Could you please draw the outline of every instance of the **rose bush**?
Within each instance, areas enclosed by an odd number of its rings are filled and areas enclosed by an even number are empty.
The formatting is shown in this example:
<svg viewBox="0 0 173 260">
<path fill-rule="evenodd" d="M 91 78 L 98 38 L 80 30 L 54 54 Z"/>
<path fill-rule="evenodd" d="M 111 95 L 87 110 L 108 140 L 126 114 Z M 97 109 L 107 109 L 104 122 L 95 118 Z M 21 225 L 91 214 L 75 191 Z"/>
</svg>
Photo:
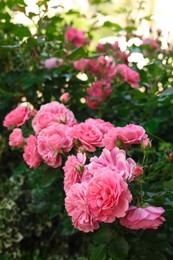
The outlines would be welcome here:
<svg viewBox="0 0 173 260">
<path fill-rule="evenodd" d="M 150 17 L 139 17 L 135 13 L 135 8 L 131 11 L 123 14 L 117 23 L 106 14 L 105 4 L 112 8 L 112 4 L 105 1 L 89 1 L 94 3 L 88 15 L 74 10 L 65 11 L 61 6 L 55 7 L 56 15 L 49 13 L 49 1 L 37 1 L 38 12 L 28 12 L 24 1 L 1 0 L 0 32 L 4 36 L 0 41 L 1 65 L 0 106 L 2 123 L 0 136 L 1 150 L 0 195 L 2 199 L 0 206 L 0 253 L 3 259 L 77 259 L 84 258 L 93 260 L 102 259 L 173 259 L 172 248 L 173 233 L 172 216 L 173 212 L 172 201 L 172 153 L 173 149 L 172 126 L 172 45 L 168 42 L 166 47 L 162 46 L 163 36 L 161 31 L 151 31 L 147 37 L 136 32 L 141 23 Z M 12 12 L 25 14 L 32 24 L 28 27 L 16 22 Z M 102 41 L 108 34 L 117 36 L 112 43 Z M 121 46 L 121 39 L 125 40 L 125 47 Z M 93 7 L 99 12 L 93 15 Z M 143 8 L 139 4 L 139 14 Z M 104 15 L 102 22 L 97 22 Z M 139 59 L 132 59 L 138 55 Z"/>
</svg>

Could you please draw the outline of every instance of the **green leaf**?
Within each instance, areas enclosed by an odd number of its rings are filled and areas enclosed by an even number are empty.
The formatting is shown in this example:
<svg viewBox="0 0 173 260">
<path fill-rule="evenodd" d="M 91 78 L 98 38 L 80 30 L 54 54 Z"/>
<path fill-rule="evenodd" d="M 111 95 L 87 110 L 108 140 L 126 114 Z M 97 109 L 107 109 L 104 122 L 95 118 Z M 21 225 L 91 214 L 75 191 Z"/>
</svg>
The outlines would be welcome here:
<svg viewBox="0 0 173 260">
<path fill-rule="evenodd" d="M 108 259 L 107 256 L 107 249 L 106 245 L 102 245 L 101 243 L 101 245 L 93 247 L 91 250 L 91 253 L 90 260 L 104 260 Z"/>
<path fill-rule="evenodd" d="M 13 169 L 13 173 L 17 175 L 19 174 L 20 175 L 26 172 L 27 167 L 25 163 L 22 161 L 18 166 Z"/>
<path fill-rule="evenodd" d="M 28 15 L 30 19 L 31 17 L 31 19 L 36 16 L 38 15 L 32 12 L 29 12 Z"/>
<path fill-rule="evenodd" d="M 136 27 L 134 26 L 128 26 L 124 29 L 129 33 L 130 33 L 136 30 Z"/>
<path fill-rule="evenodd" d="M 41 213 L 47 210 L 48 206 L 48 203 L 44 201 L 41 201 L 40 203 L 35 206 L 35 210 L 37 213 Z"/>
<path fill-rule="evenodd" d="M 148 15 L 147 15 L 143 17 L 140 19 L 141 21 L 145 19 L 145 20 L 150 21 L 151 21 L 152 17 L 152 14 Z"/>
<path fill-rule="evenodd" d="M 49 217 L 50 219 L 56 217 L 60 211 L 60 207 L 59 209 L 58 205 L 54 204 L 55 205 L 52 205 L 51 209 L 49 211 Z"/>
<path fill-rule="evenodd" d="M 122 29 L 122 28 L 119 24 L 108 21 L 104 22 L 103 26 L 106 27 L 110 27 L 116 30 L 117 31 L 121 31 Z"/>
<path fill-rule="evenodd" d="M 148 133 L 153 133 L 158 129 L 160 121 L 159 123 L 158 119 L 150 119 L 152 120 L 148 120 L 148 121 L 144 123 L 144 127 Z"/>
<path fill-rule="evenodd" d="M 83 48 L 84 47 L 78 47 L 80 48 L 76 48 L 68 57 L 69 59 L 76 60 L 81 58 L 85 56 L 85 52 Z"/>
<path fill-rule="evenodd" d="M 2 48 L 11 49 L 15 48 L 19 48 L 20 46 L 20 44 L 18 42 L 17 44 L 11 45 L 6 45 L 0 46 Z"/>
<path fill-rule="evenodd" d="M 94 4 L 99 4 L 107 2 L 105 3 L 109 2 L 107 3 L 112 3 L 112 1 L 110 0 L 92 0 L 91 3 Z"/>
<path fill-rule="evenodd" d="M 114 259 L 117 260 L 123 260 L 127 259 L 129 248 L 129 246 L 127 242 L 124 237 L 119 236 L 117 237 L 113 240 L 111 242 L 108 247 L 108 251 L 110 256 Z"/>
<path fill-rule="evenodd" d="M 101 53 L 96 53 L 86 57 L 88 59 L 92 58 L 90 59 L 95 58 L 96 58 L 106 54 L 105 52 L 99 52 Z"/>
<path fill-rule="evenodd" d="M 163 182 L 163 186 L 170 189 L 173 189 L 173 179 L 166 181 Z"/>
<path fill-rule="evenodd" d="M 94 233 L 93 240 L 96 244 L 107 243 L 111 240 L 112 236 L 112 232 L 111 228 L 107 225 L 103 226 L 99 229 L 99 230 Z"/>
<path fill-rule="evenodd" d="M 40 175 L 41 179 L 41 187 L 46 188 L 50 186 L 50 185 L 54 183 L 54 182 L 58 177 L 58 173 L 56 172 L 47 172 L 42 175 Z"/>
<path fill-rule="evenodd" d="M 166 96 L 173 95 L 173 88 L 167 88 L 167 89 L 163 91 L 160 95 L 160 97 Z"/>
</svg>

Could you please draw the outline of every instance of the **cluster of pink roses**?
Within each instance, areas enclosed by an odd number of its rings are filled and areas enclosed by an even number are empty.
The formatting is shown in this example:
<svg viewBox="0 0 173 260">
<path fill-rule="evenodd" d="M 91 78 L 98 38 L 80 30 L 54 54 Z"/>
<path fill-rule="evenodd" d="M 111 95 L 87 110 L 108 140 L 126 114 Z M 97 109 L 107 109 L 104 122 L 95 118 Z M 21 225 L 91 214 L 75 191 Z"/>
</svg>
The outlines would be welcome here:
<svg viewBox="0 0 173 260">
<path fill-rule="evenodd" d="M 126 64 L 128 64 L 128 58 L 130 55 L 130 54 L 124 51 L 121 51 L 119 45 L 118 41 L 115 41 L 115 42 L 111 44 L 112 43 L 108 43 L 102 44 L 104 43 L 98 43 L 97 47 L 96 45 L 96 50 L 99 52 L 107 52 L 111 54 L 115 59 Z"/>
<path fill-rule="evenodd" d="M 65 42 L 71 46 L 72 48 L 84 46 L 82 45 L 86 44 L 90 43 L 90 39 L 85 37 L 85 32 L 78 29 L 74 27 L 70 26 L 68 26 L 65 33 L 64 38 L 65 38 Z M 63 59 L 55 57 L 50 57 L 45 60 L 43 64 L 45 68 L 50 69 L 55 68 L 59 66 L 63 65 L 64 62 Z"/>
<path fill-rule="evenodd" d="M 80 47 L 84 45 L 85 44 L 90 43 L 90 39 L 85 37 L 85 32 L 78 29 L 74 27 L 70 26 L 68 26 L 66 31 L 65 34 L 65 39 L 67 43 L 71 43 L 74 47 Z"/>
<path fill-rule="evenodd" d="M 66 156 L 66 161 L 63 167 L 64 173 L 64 189 L 66 194 L 65 203 L 65 207 L 70 217 L 71 215 L 73 226 L 85 232 L 93 231 L 99 228 L 100 222 L 111 223 L 118 219 L 121 225 L 131 229 L 145 229 L 149 228 L 156 229 L 165 219 L 161 216 L 164 211 L 164 208 L 151 206 L 145 207 L 140 207 L 130 206 L 133 196 L 129 188 L 128 183 L 133 181 L 143 173 L 141 165 L 137 165 L 133 158 L 127 158 L 126 151 L 130 145 L 137 144 L 148 145 L 149 139 L 144 128 L 138 125 L 130 124 L 123 127 L 116 127 L 110 123 L 100 119 L 89 118 L 83 122 L 78 123 L 72 111 L 62 104 L 56 101 L 53 101 L 49 103 L 41 106 L 40 110 L 34 113 L 26 106 L 19 106 L 8 114 L 5 118 L 3 123 L 5 127 L 13 130 L 9 138 L 9 145 L 23 147 L 24 150 L 23 157 L 26 163 L 31 167 L 37 167 L 43 162 L 52 167 L 56 168 L 62 165 L 62 155 Z M 32 120 L 31 124 L 34 131 L 29 137 L 24 138 L 20 127 L 30 118 Z M 100 157 L 92 154 L 96 151 L 101 150 Z"/>
<path fill-rule="evenodd" d="M 101 55 L 96 59 L 91 59 L 83 58 L 74 62 L 73 64 L 76 69 L 80 71 L 83 71 L 87 73 L 92 74 L 97 77 L 97 81 L 92 84 L 87 91 L 86 102 L 90 108 L 95 109 L 109 96 L 112 91 L 111 84 L 113 79 L 118 75 L 126 82 L 134 88 L 139 88 L 140 77 L 139 73 L 129 67 L 127 57 L 128 59 L 129 54 L 120 50 L 117 40 L 114 44 L 103 44 L 99 43 L 96 48 L 97 51 L 102 52 L 109 52 L 110 54 L 109 56 L 105 56 Z M 121 64 L 116 64 L 119 63 Z"/>
<path fill-rule="evenodd" d="M 100 56 L 96 59 L 85 59 L 83 58 L 74 62 L 73 64 L 76 69 L 80 71 L 84 71 L 88 73 L 92 74 L 96 76 L 98 80 L 93 83 L 87 90 L 86 102 L 90 108 L 95 109 L 109 96 L 112 91 L 111 84 L 112 80 L 119 74 L 123 79 L 124 81 L 128 83 L 134 88 L 139 88 L 139 84 L 140 78 L 139 73 L 129 67 L 128 65 L 124 64 L 118 64 L 117 66 L 112 56 Z"/>
<path fill-rule="evenodd" d="M 138 72 L 132 69 L 128 65 L 128 58 L 129 54 L 121 51 L 119 45 L 116 40 L 115 43 L 111 44 L 108 43 L 104 44 L 99 43 L 95 49 L 99 52 L 108 52 L 110 55 L 101 55 L 97 58 L 82 58 L 73 62 L 73 66 L 79 71 L 89 74 L 93 75 L 96 79 L 86 91 L 86 103 L 90 108 L 95 109 L 111 94 L 112 90 L 111 84 L 113 80 L 118 76 L 125 82 L 129 84 L 134 88 L 139 88 L 140 76 Z M 67 44 L 67 49 L 72 48 L 80 47 L 86 44 L 90 43 L 90 39 L 85 37 L 85 32 L 71 26 L 67 26 L 67 28 L 64 37 Z M 44 61 L 44 67 L 49 69 L 58 67 L 63 64 L 63 60 L 55 57 L 51 57 Z"/>
</svg>

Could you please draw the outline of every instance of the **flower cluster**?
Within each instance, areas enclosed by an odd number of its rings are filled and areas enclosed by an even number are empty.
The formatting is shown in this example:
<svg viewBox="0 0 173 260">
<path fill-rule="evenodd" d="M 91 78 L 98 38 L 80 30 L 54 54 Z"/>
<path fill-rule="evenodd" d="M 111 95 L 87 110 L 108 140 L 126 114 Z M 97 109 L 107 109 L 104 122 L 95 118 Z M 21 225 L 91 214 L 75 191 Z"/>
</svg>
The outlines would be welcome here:
<svg viewBox="0 0 173 260">
<path fill-rule="evenodd" d="M 111 94 L 113 81 L 115 79 L 120 79 L 121 83 L 125 82 L 129 84 L 134 88 L 139 88 L 140 76 L 138 72 L 129 67 L 128 62 L 128 58 L 130 54 L 125 52 L 121 51 L 119 45 L 117 41 L 112 44 L 107 43 L 105 44 L 99 43 L 96 47 L 96 51 L 101 54 L 96 58 L 82 58 L 73 62 L 73 66 L 77 71 L 84 72 L 88 75 L 93 75 L 93 81 L 86 91 L 86 95 L 85 97 L 87 105 L 92 109 L 97 109 L 107 98 Z M 67 47 L 69 55 L 73 49 L 77 47 L 77 48 L 82 47 L 90 43 L 90 39 L 86 38 L 85 32 L 71 26 L 67 26 L 65 34 L 65 40 Z M 50 69 L 55 68 L 63 64 L 63 60 L 55 57 L 51 57 L 44 61 L 44 68 Z M 103 55 L 103 52 L 107 52 L 109 55 Z"/>
<path fill-rule="evenodd" d="M 12 146 L 18 146 L 24 149 L 23 156 L 26 163 L 31 167 L 38 167 L 42 162 L 54 168 L 63 166 L 64 177 L 65 205 L 68 215 L 72 218 L 72 222 L 75 228 L 85 232 L 93 231 L 99 228 L 101 222 L 107 223 L 111 223 L 118 219 L 121 225 L 131 229 L 156 229 L 166 220 L 161 216 L 164 211 L 162 207 L 146 206 L 143 207 L 142 200 L 140 206 L 133 206 L 133 195 L 129 184 L 141 178 L 143 174 L 142 166 L 136 163 L 133 158 L 129 157 L 127 151 L 134 145 L 142 145 L 143 147 L 149 143 L 149 139 L 143 127 L 135 124 L 128 124 L 123 127 L 117 127 L 101 119 L 89 118 L 83 122 L 77 122 L 73 112 L 63 104 L 55 101 L 49 103 L 41 106 L 39 110 L 32 113 L 28 106 L 19 106 L 10 112 L 5 118 L 3 123 L 5 127 L 13 130 L 9 138 L 9 144 Z M 23 124 L 29 119 L 31 120 L 32 132 L 28 137 L 23 138 L 22 128 Z M 66 158 L 65 164 L 63 165 L 62 156 Z"/>
<path fill-rule="evenodd" d="M 80 47 L 90 42 L 90 39 L 85 37 L 85 32 L 78 29 L 74 27 L 70 26 L 68 26 L 66 31 L 65 34 L 65 39 L 67 43 L 71 43 L 74 47 Z"/>
</svg>

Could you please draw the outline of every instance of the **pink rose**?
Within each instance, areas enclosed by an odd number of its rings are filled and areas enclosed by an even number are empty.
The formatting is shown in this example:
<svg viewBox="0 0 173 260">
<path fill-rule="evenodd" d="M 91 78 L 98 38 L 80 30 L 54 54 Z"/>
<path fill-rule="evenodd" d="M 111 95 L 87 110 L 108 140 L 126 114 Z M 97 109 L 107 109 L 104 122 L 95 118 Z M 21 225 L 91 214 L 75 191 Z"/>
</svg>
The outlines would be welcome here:
<svg viewBox="0 0 173 260">
<path fill-rule="evenodd" d="M 129 124 L 124 127 L 116 127 L 112 129 L 111 128 L 107 134 L 105 134 L 103 141 L 103 145 L 109 150 L 113 149 L 116 145 L 117 147 L 117 142 L 120 141 L 125 144 L 140 144 L 141 142 L 147 138 L 147 134 L 145 133 L 145 129 L 141 126 L 133 124 Z"/>
<path fill-rule="evenodd" d="M 120 74 L 127 83 L 132 84 L 130 85 L 134 88 L 139 88 L 139 85 L 140 77 L 139 73 L 129 67 L 125 64 L 118 64 L 116 67 L 116 73 L 120 73 Z"/>
<path fill-rule="evenodd" d="M 32 122 L 32 126 L 35 132 L 37 133 L 41 130 L 54 123 L 61 123 L 67 125 L 72 126 L 75 124 L 77 124 L 76 120 L 72 111 L 67 108 L 62 104 L 56 101 L 53 101 L 51 102 L 41 106 L 40 110 L 37 113 Z"/>
<path fill-rule="evenodd" d="M 96 174 L 96 170 L 101 169 L 107 167 L 116 172 L 116 174 L 120 174 L 124 179 L 129 179 L 127 180 L 132 181 L 134 178 L 134 169 L 136 168 L 136 164 L 134 160 L 131 158 L 126 159 L 126 154 L 124 150 L 120 149 L 117 146 L 110 151 L 105 148 L 102 152 L 100 156 L 98 157 L 95 156 L 90 159 L 90 163 L 91 162 L 88 166 L 88 169 L 90 176 L 93 171 L 93 176 L 95 172 Z M 86 178 L 86 174 L 88 175 L 87 171 L 84 171 L 83 178 L 84 179 Z"/>
<path fill-rule="evenodd" d="M 151 38 L 146 38 L 145 40 L 144 38 L 142 45 L 150 45 L 150 46 L 155 48 L 156 49 L 160 48 L 159 47 L 159 45 L 157 41 Z"/>
<path fill-rule="evenodd" d="M 87 184 L 85 183 L 77 183 L 73 185 L 72 185 L 70 189 L 67 194 L 67 196 L 65 199 L 65 207 L 67 211 L 68 215 L 72 217 L 72 222 L 75 228 L 77 228 L 82 231 L 87 232 L 93 231 L 99 228 L 99 224 L 98 223 L 94 218 L 94 217 L 91 213 L 87 203 L 86 198 Z"/>
<path fill-rule="evenodd" d="M 124 127 L 120 129 L 121 128 L 118 128 L 117 133 L 118 139 L 122 141 L 123 143 L 134 144 L 138 144 L 142 142 L 143 140 L 147 138 L 147 136 L 145 132 L 145 129 L 141 126 L 133 124 L 129 124 Z"/>
<path fill-rule="evenodd" d="M 125 214 L 129 207 L 129 203 L 132 199 L 132 196 L 128 188 L 127 184 L 119 174 L 115 174 L 112 170 L 108 168 L 103 168 L 105 169 L 100 169 L 97 175 L 93 177 L 93 179 L 88 183 L 88 187 L 86 197 L 87 195 L 87 201 L 91 212 L 94 216 L 97 221 L 101 221 L 111 223 L 117 218 L 125 216 Z"/>
<path fill-rule="evenodd" d="M 44 61 L 44 67 L 48 69 L 55 68 L 59 66 L 57 65 L 62 65 L 63 64 L 63 60 L 55 57 L 51 57 L 53 58 L 49 58 Z"/>
<path fill-rule="evenodd" d="M 23 125 L 28 118 L 29 118 L 30 110 L 28 106 L 25 106 L 21 105 L 17 107 L 8 114 L 6 116 L 3 122 L 3 125 L 9 129 Z"/>
<path fill-rule="evenodd" d="M 64 179 L 64 189 L 66 193 L 67 193 L 71 186 L 76 183 L 80 183 L 82 178 L 82 174 L 84 169 L 84 165 L 86 160 L 86 155 L 81 153 L 78 153 L 77 156 L 72 155 L 68 156 L 67 161 L 66 159 L 65 165 L 63 168 L 65 174 Z"/>
<path fill-rule="evenodd" d="M 126 64 L 128 64 L 128 58 L 130 55 L 130 54 L 120 50 L 119 49 L 116 53 L 118 57 L 121 61 L 122 62 Z"/>
<path fill-rule="evenodd" d="M 103 43 L 98 43 L 97 47 L 96 45 L 96 50 L 100 52 L 114 51 L 115 50 L 119 49 L 119 44 L 116 40 L 113 44 L 107 43 L 109 42 L 102 44 Z"/>
<path fill-rule="evenodd" d="M 19 128 L 15 128 L 11 134 L 10 133 L 9 140 L 9 145 L 12 146 L 22 146 L 24 143 L 24 138 L 22 132 L 23 131 Z"/>
<path fill-rule="evenodd" d="M 97 118 L 96 119 L 94 118 L 87 118 L 89 119 L 85 120 L 85 123 L 91 124 L 97 126 L 100 131 L 104 134 L 108 132 L 110 129 L 114 127 L 110 122 L 107 122 L 101 119 Z"/>
<path fill-rule="evenodd" d="M 87 66 L 89 63 L 89 59 L 86 59 L 82 58 L 82 59 L 74 61 L 73 64 L 73 65 L 76 69 L 80 71 L 84 71 Z"/>
<path fill-rule="evenodd" d="M 86 183 L 90 182 L 97 173 L 98 167 L 98 165 L 92 164 L 92 167 L 91 164 L 87 164 L 89 165 L 85 165 L 84 168 L 84 169 L 81 182 L 86 182 Z"/>
<path fill-rule="evenodd" d="M 62 161 L 61 153 L 66 152 L 64 153 L 69 152 L 73 146 L 73 142 L 72 131 L 68 126 L 61 124 L 55 123 L 40 131 L 40 132 L 37 137 L 37 143 L 38 151 L 41 156 L 45 162 L 46 163 L 50 166 L 56 168 L 61 165 Z"/>
<path fill-rule="evenodd" d="M 116 65 L 112 57 L 110 56 L 100 56 L 96 59 L 90 59 L 88 64 L 89 72 L 96 75 L 99 79 L 103 79 L 107 81 L 111 81 L 116 75 Z"/>
<path fill-rule="evenodd" d="M 97 47 L 96 45 L 96 51 L 100 52 L 104 52 L 106 48 L 106 46 L 105 48 L 106 44 L 101 43 L 98 43 Z"/>
<path fill-rule="evenodd" d="M 61 102 L 65 104 L 67 103 L 70 97 L 70 96 L 69 92 L 66 92 L 62 94 L 59 99 L 60 101 Z"/>
<path fill-rule="evenodd" d="M 119 45 L 119 44 L 116 40 L 113 44 L 107 43 L 104 44 L 100 43 L 97 45 L 96 50 L 99 52 L 110 52 L 113 57 L 114 57 L 116 61 L 120 59 L 121 61 L 122 62 L 127 64 L 128 62 L 128 58 L 130 54 L 120 50 Z"/>
<path fill-rule="evenodd" d="M 86 38 L 85 37 L 85 32 L 78 29 L 74 27 L 68 26 L 67 31 L 65 33 L 65 37 L 66 41 L 71 43 L 75 45 L 73 46 L 79 47 L 83 46 L 85 43 L 89 43 L 90 40 Z"/>
<path fill-rule="evenodd" d="M 102 133 L 95 125 L 86 123 L 81 123 L 77 125 L 76 124 L 73 128 L 74 132 L 74 139 L 75 139 L 81 142 L 80 143 L 78 149 L 93 152 L 96 150 L 96 147 L 101 147 L 102 145 L 102 139 L 103 135 Z"/>
<path fill-rule="evenodd" d="M 99 80 L 101 81 L 94 82 L 91 86 L 87 91 L 86 102 L 89 107 L 93 109 L 95 109 L 109 96 L 112 91 L 110 84 L 103 80 Z"/>
<path fill-rule="evenodd" d="M 134 206 L 131 206 L 126 213 L 126 215 L 122 218 L 120 218 L 120 224 L 130 229 L 157 229 L 165 220 L 165 218 L 160 215 L 164 212 L 164 209 L 162 207 L 158 207 L 150 206 L 143 208 L 138 208 Z"/>
<path fill-rule="evenodd" d="M 35 136 L 34 135 L 30 135 L 27 140 L 27 143 L 24 148 L 24 152 L 23 157 L 25 161 L 30 167 L 30 168 L 34 167 L 38 167 L 41 163 L 42 160 L 40 155 L 39 154 L 37 150 L 37 140 Z"/>
</svg>

